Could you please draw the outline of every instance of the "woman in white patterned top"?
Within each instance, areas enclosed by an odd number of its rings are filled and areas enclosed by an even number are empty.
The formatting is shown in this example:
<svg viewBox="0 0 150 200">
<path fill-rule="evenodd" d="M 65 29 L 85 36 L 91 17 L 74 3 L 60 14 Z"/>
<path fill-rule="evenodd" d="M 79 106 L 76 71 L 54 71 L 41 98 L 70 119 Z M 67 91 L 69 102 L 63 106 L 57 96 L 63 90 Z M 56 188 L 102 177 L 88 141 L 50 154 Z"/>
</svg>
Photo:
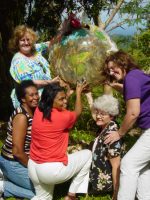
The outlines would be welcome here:
<svg viewBox="0 0 150 200">
<path fill-rule="evenodd" d="M 56 78 L 52 79 L 51 78 L 48 61 L 44 58 L 42 54 L 46 53 L 48 50 L 50 43 L 51 42 L 47 42 L 36 44 L 37 38 L 38 38 L 36 33 L 30 28 L 25 25 L 20 25 L 15 28 L 13 35 L 9 42 L 9 47 L 11 51 L 15 53 L 14 58 L 13 56 L 10 69 L 10 73 L 15 82 L 15 83 L 19 83 L 24 80 L 33 80 L 33 81 L 37 86 L 39 90 L 39 91 L 41 95 L 42 89 L 43 87 L 48 84 L 52 82 L 57 82 L 59 81 L 59 77 L 54 77 Z M 19 106 L 19 102 L 18 102 L 16 97 L 15 90 L 13 90 L 11 96 L 13 103 L 13 104 L 15 108 Z"/>
</svg>

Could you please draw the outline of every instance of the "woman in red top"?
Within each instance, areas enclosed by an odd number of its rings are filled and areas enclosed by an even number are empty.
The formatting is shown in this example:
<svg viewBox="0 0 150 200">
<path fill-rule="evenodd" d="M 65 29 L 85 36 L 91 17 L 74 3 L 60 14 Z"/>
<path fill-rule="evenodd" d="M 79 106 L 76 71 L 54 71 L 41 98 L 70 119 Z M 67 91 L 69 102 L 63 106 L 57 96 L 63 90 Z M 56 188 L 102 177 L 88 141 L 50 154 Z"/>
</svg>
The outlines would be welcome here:
<svg viewBox="0 0 150 200">
<path fill-rule="evenodd" d="M 67 200 L 71 200 L 76 198 L 76 193 L 87 193 L 89 174 L 89 170 L 91 162 L 91 152 L 88 150 L 84 150 L 68 155 L 67 156 L 67 152 L 69 133 L 69 129 L 75 124 L 76 120 L 81 113 L 82 109 L 81 98 L 81 94 L 87 85 L 84 83 L 77 84 L 76 91 L 76 98 L 75 109 L 74 111 L 70 111 L 66 109 L 67 103 L 66 95 L 63 88 L 56 83 L 53 83 L 46 86 L 42 94 L 41 100 L 38 107 L 35 112 L 32 125 L 32 138 L 30 152 L 30 159 L 28 165 L 29 171 L 29 175 L 34 185 L 36 193 L 36 199 L 51 200 L 53 196 L 54 185 L 62 183 L 68 180 L 73 177 L 69 190 L 68 195 L 64 198 Z"/>
</svg>

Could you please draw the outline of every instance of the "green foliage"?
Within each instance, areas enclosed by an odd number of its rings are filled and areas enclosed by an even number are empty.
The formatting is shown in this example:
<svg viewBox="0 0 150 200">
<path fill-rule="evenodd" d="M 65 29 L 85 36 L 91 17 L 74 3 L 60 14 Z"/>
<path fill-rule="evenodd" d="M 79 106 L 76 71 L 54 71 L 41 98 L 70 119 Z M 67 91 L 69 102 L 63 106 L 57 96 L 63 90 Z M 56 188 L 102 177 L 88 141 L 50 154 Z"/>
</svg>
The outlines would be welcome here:
<svg viewBox="0 0 150 200">
<path fill-rule="evenodd" d="M 111 199 L 110 195 L 101 195 L 103 196 L 99 195 L 97 197 L 95 196 L 87 196 L 86 198 L 82 197 L 79 199 L 84 200 L 84 199 L 87 200 L 111 200 Z"/>
<path fill-rule="evenodd" d="M 127 36 L 121 35 L 123 36 L 117 35 L 113 35 L 112 37 L 113 39 L 116 43 L 119 49 L 122 49 L 127 52 L 131 54 L 135 60 L 139 65 L 142 69 L 148 73 L 150 73 L 150 37 L 150 30 L 148 29 L 144 30 L 141 30 L 141 32 L 133 36 Z"/>
<path fill-rule="evenodd" d="M 119 115 L 115 118 L 117 119 L 115 119 L 119 126 L 121 125 L 123 117 L 124 117 L 125 113 L 125 104 L 122 94 L 120 94 L 120 93 L 115 91 L 114 89 L 113 92 L 114 97 L 118 99 L 119 103 Z"/>
<path fill-rule="evenodd" d="M 109 12 L 113 5 L 117 5 L 115 4 L 119 1 L 117 0 L 105 0 L 107 1 L 97 0 L 92 1 L 90 0 L 76 0 L 82 5 L 82 9 L 83 7 L 86 13 L 87 13 L 88 17 L 94 21 L 95 25 L 98 25 L 98 18 L 101 11 L 106 10 Z"/>
<path fill-rule="evenodd" d="M 75 143 L 78 144 L 82 143 L 83 144 L 88 144 L 92 141 L 93 141 L 96 136 L 94 135 L 96 135 L 95 132 L 93 132 L 81 130 L 77 131 L 79 130 L 75 129 L 71 131 L 70 134 L 70 139 L 73 140 L 74 145 Z"/>
<path fill-rule="evenodd" d="M 53 1 L 42 0 L 38 0 L 34 1 L 35 0 L 30 0 L 30 4 L 27 4 L 27 9 L 28 11 L 30 7 L 31 8 L 26 19 L 26 23 L 31 26 L 35 28 L 34 29 L 39 31 L 41 36 L 43 33 L 47 39 L 48 38 L 49 39 L 51 35 L 55 35 L 61 22 L 61 16 L 62 12 L 65 7 L 65 1 L 61 1 L 57 0 Z"/>
<path fill-rule="evenodd" d="M 145 72 L 150 73 L 150 57 L 147 57 L 143 52 L 142 53 L 140 49 L 135 49 L 132 54 L 134 58 L 137 62 L 139 65 Z"/>
<path fill-rule="evenodd" d="M 140 33 L 142 34 L 137 35 L 138 39 L 138 44 L 139 48 L 145 55 L 150 57 L 150 30 L 149 29 L 143 32 Z"/>
<path fill-rule="evenodd" d="M 99 196 L 95 197 L 96 196 L 81 197 L 80 196 L 80 200 L 111 200 L 111 197 L 108 195 L 104 196 L 101 196 L 103 197 Z M 55 200 L 63 200 L 65 195 L 64 196 L 60 195 L 62 196 L 56 195 L 57 196 L 52 199 Z M 8 198 L 5 200 L 18 200 L 15 198 Z M 62 192 L 62 188 L 58 188 L 61 189 L 57 191 L 60 191 Z M 67 192 L 66 193 L 67 195 Z"/>
<path fill-rule="evenodd" d="M 126 51 L 128 51 L 128 48 L 129 50 L 131 43 L 132 45 L 133 37 L 134 36 L 128 35 L 122 35 L 116 34 L 118 35 L 112 35 L 112 39 L 117 45 L 118 49 L 122 49 Z"/>
<path fill-rule="evenodd" d="M 132 17 L 132 21 L 130 17 L 127 17 L 129 18 L 125 21 L 130 25 L 139 24 L 143 24 L 144 26 L 148 23 L 149 15 L 150 17 L 149 11 L 150 7 L 150 3 L 149 1 L 137 0 L 134 0 L 130 1 L 125 1 L 124 5 L 122 7 L 119 12 L 121 16 L 121 17 L 125 15 L 131 16 Z"/>
<path fill-rule="evenodd" d="M 124 141 L 126 145 L 126 151 L 128 151 L 135 143 L 139 137 L 139 135 L 137 136 L 138 135 L 134 136 L 131 136 L 127 134 L 124 138 Z"/>
<path fill-rule="evenodd" d="M 137 62 L 142 68 L 142 69 L 148 73 L 150 73 L 150 69 L 149 71 L 150 65 L 150 30 L 141 30 L 141 32 L 140 33 L 135 35 L 133 38 L 133 40 L 129 49 L 129 51 L 133 56 L 134 58 Z"/>
</svg>

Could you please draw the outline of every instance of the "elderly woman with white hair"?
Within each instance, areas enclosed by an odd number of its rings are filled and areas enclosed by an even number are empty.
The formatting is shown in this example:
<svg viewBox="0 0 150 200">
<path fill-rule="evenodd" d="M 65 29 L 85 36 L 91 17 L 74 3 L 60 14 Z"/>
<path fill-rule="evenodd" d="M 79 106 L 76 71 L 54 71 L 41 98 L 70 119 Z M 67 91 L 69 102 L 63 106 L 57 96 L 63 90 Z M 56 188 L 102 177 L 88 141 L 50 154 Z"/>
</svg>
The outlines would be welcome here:
<svg viewBox="0 0 150 200">
<path fill-rule="evenodd" d="M 90 183 L 89 192 L 93 194 L 97 194 L 102 192 L 112 192 L 113 190 L 113 195 L 112 199 L 115 200 L 117 199 L 117 195 L 119 183 L 120 163 L 121 155 L 123 150 L 122 145 L 122 141 L 120 140 L 110 145 L 108 144 L 104 144 L 104 139 L 107 134 L 109 134 L 109 131 L 114 131 L 118 129 L 118 127 L 114 119 L 119 113 L 119 103 L 117 99 L 110 95 L 103 95 L 94 100 L 94 104 L 92 101 L 92 97 L 87 95 L 88 97 L 89 104 L 91 105 L 92 115 L 96 123 L 98 127 L 99 125 L 99 129 L 97 133 L 98 135 L 95 140 L 92 148 L 93 156 L 91 169 L 90 174 Z"/>
</svg>

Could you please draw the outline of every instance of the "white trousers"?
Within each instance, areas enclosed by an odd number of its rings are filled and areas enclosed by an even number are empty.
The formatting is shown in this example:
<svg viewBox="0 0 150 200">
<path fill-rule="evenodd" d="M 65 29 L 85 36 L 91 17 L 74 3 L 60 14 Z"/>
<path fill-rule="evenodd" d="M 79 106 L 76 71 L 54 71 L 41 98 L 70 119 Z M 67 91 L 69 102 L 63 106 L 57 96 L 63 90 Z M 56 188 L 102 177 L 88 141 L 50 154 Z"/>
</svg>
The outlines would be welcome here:
<svg viewBox="0 0 150 200">
<path fill-rule="evenodd" d="M 135 144 L 124 157 L 121 162 L 120 186 L 119 189 L 118 196 L 118 200 L 134 200 L 135 198 L 136 193 L 139 200 L 150 200 L 150 129 L 146 129 L 140 137 Z"/>
<path fill-rule="evenodd" d="M 31 200 L 50 200 L 54 197 L 53 196 L 54 185 L 62 183 L 72 178 L 73 177 L 69 190 L 69 192 L 74 193 L 87 193 L 88 188 L 89 176 L 89 171 L 91 163 L 92 158 L 92 154 L 91 151 L 87 150 L 82 150 L 68 155 L 68 164 L 66 167 L 63 163 L 59 162 L 55 162 L 39 164 L 36 163 L 30 159 L 29 160 L 28 164 L 29 176 L 31 179 L 34 185 L 36 193 L 36 196 Z"/>
</svg>

